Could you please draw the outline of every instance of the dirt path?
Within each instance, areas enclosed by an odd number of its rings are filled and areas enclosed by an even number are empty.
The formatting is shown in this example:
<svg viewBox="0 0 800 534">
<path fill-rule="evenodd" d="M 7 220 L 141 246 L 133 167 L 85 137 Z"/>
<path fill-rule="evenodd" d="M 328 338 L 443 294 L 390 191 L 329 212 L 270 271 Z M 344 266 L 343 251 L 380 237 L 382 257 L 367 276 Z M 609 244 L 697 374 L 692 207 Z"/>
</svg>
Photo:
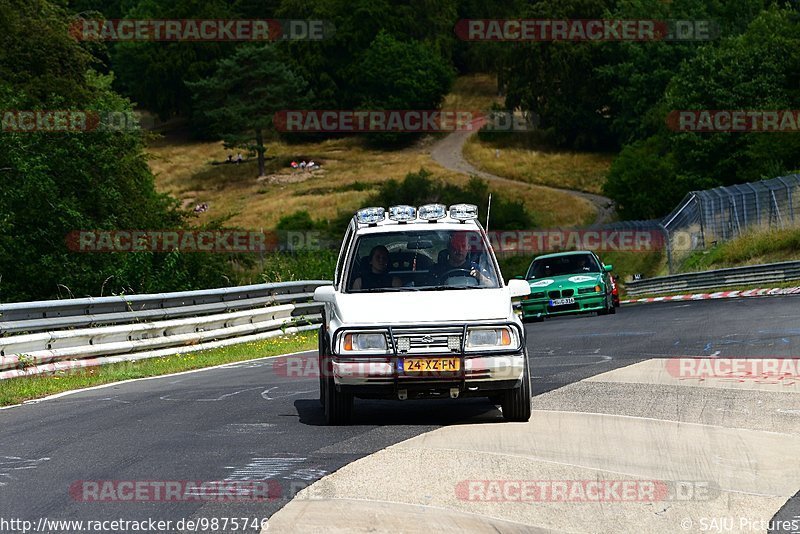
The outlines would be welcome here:
<svg viewBox="0 0 800 534">
<path fill-rule="evenodd" d="M 470 175 L 476 175 L 487 180 L 503 183 L 519 184 L 523 182 L 497 176 L 478 169 L 468 162 L 463 156 L 463 146 L 474 131 L 456 131 L 436 143 L 431 149 L 431 156 L 437 163 L 450 170 Z M 595 194 L 534 184 L 528 184 L 534 187 L 566 192 L 577 197 L 583 198 L 589 201 L 595 206 L 597 213 L 594 225 L 600 225 L 611 221 L 615 212 L 613 201 L 609 198 Z"/>
</svg>

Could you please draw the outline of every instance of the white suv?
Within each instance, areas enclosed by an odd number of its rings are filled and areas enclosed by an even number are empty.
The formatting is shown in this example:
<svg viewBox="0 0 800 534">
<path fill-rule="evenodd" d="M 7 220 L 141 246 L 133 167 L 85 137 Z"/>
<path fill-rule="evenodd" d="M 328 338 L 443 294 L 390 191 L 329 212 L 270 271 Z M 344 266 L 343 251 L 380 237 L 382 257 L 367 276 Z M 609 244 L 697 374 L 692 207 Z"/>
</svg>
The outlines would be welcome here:
<svg viewBox="0 0 800 534">
<path fill-rule="evenodd" d="M 505 420 L 528 421 L 531 413 L 530 381 L 524 328 L 510 300 L 530 293 L 528 282 L 515 279 L 504 285 L 493 250 L 477 217 L 477 206 L 461 204 L 447 208 L 439 203 L 419 207 L 391 206 L 387 221 L 385 208 L 368 208 L 358 211 L 349 224 L 338 256 L 333 285 L 316 288 L 313 300 L 324 303 L 323 323 L 319 332 L 320 397 L 328 424 L 347 424 L 351 417 L 354 398 L 397 399 L 487 397 L 501 406 Z"/>
</svg>

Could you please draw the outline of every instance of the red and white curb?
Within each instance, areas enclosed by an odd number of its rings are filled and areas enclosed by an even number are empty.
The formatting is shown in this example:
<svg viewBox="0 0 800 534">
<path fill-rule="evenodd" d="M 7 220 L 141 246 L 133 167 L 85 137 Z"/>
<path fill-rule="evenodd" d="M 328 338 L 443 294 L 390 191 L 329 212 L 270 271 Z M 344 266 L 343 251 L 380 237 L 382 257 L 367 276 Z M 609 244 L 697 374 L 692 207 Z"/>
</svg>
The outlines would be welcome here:
<svg viewBox="0 0 800 534">
<path fill-rule="evenodd" d="M 621 304 L 645 303 L 660 302 L 701 300 L 718 299 L 748 297 L 786 295 L 800 294 L 800 287 L 789 288 L 755 289 L 743 291 L 729 291 L 710 293 L 704 293 L 658 297 L 651 297 L 647 298 L 623 300 Z"/>
</svg>

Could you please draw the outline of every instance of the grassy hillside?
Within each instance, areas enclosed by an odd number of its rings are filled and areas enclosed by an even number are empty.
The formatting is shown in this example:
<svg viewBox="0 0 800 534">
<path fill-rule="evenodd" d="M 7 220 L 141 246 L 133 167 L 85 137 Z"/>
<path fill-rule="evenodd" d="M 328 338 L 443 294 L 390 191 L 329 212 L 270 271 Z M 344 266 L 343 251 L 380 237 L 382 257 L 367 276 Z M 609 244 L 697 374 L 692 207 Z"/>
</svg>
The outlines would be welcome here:
<svg viewBox="0 0 800 534">
<path fill-rule="evenodd" d="M 704 251 L 696 251 L 682 261 L 679 267 L 679 272 L 689 272 L 768 263 L 793 260 L 800 260 L 800 228 L 788 229 L 763 229 L 755 230 L 728 242 L 721 243 Z"/>
<path fill-rule="evenodd" d="M 437 178 L 464 185 L 469 177 L 441 168 L 429 155 L 431 146 L 442 136 L 427 136 L 409 148 L 390 151 L 376 150 L 354 136 L 312 143 L 290 144 L 276 140 L 267 145 L 267 176 L 259 180 L 255 160 L 250 158 L 240 165 L 223 163 L 228 153 L 220 142 L 195 142 L 176 130 L 152 141 L 149 147 L 151 169 L 155 172 L 157 188 L 179 198 L 186 207 L 207 202 L 210 210 L 197 216 L 199 223 L 232 214 L 229 224 L 252 229 L 272 229 L 281 217 L 299 210 L 307 210 L 317 218 L 331 218 L 340 210 L 352 212 L 358 209 L 379 184 L 391 178 L 402 179 L 407 174 L 425 167 Z M 492 186 L 493 191 L 522 201 L 534 215 L 538 225 L 543 227 L 580 226 L 593 220 L 595 208 L 588 202 L 565 193 L 535 188 L 522 183 L 518 186 Z M 485 74 L 458 78 L 444 104 L 445 109 L 487 109 L 497 100 L 495 79 Z M 319 162 L 323 168 L 312 173 L 293 171 L 288 165 L 293 159 Z M 584 173 L 566 158 L 555 164 L 561 174 Z"/>
<path fill-rule="evenodd" d="M 484 141 L 475 136 L 470 139 L 464 150 L 464 157 L 476 167 L 493 174 L 526 183 L 577 190 L 600 194 L 613 158 L 612 154 L 563 151 L 527 147 L 522 140 L 517 141 L 511 136 L 505 136 L 497 141 Z"/>
</svg>

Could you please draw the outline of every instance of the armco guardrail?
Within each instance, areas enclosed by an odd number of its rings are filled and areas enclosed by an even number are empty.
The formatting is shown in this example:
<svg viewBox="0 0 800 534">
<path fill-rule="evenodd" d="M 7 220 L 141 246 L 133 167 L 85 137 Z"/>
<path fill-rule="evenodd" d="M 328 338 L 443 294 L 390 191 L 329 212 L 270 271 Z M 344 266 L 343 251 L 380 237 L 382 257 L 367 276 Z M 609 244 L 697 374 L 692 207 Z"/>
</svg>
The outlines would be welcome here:
<svg viewBox="0 0 800 534">
<path fill-rule="evenodd" d="M 0 337 L 0 379 L 159 356 L 263 339 L 284 333 L 315 329 L 321 318 L 321 305 L 311 301 L 314 288 L 331 282 L 323 281 L 302 281 L 285 283 L 256 285 L 188 292 L 46 301 L 0 305 L 0 332 L 7 335 Z M 90 327 L 65 330 L 64 328 L 77 325 Z"/>
<path fill-rule="evenodd" d="M 627 295 L 633 296 L 648 294 L 701 290 L 737 286 L 776 283 L 787 281 L 800 280 L 800 261 L 792 261 L 777 263 L 715 270 L 654 278 L 627 282 L 625 286 Z"/>
<path fill-rule="evenodd" d="M 115 324 L 136 321 L 165 319 L 201 315 L 252 308 L 269 304 L 309 301 L 316 287 L 331 282 L 321 281 L 299 281 L 294 282 L 250 285 L 206 290 L 152 294 L 111 296 L 4 304 L 0 304 L 0 335 L 18 332 L 33 332 L 71 327 L 81 327 L 102 324 Z"/>
</svg>

